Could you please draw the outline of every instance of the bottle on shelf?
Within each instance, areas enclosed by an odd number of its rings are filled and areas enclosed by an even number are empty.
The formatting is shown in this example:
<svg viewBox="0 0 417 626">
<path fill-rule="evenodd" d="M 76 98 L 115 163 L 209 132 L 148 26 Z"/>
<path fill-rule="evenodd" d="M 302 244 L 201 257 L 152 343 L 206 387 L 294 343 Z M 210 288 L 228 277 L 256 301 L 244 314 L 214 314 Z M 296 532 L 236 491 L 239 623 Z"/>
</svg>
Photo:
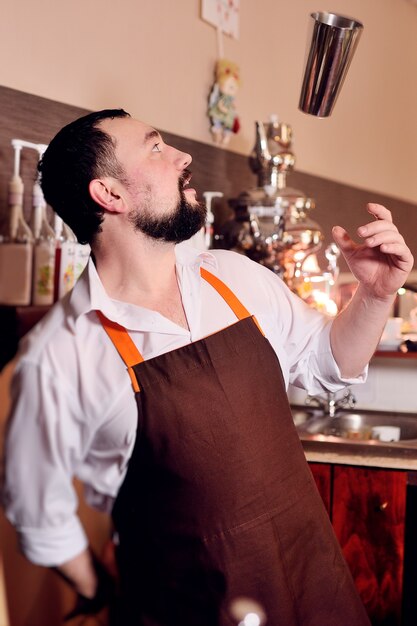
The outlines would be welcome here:
<svg viewBox="0 0 417 626">
<path fill-rule="evenodd" d="M 213 245 L 213 231 L 214 215 L 212 211 L 212 199 L 218 197 L 222 197 L 224 193 L 215 191 L 204 191 L 203 196 L 205 201 L 207 213 L 206 214 L 205 224 L 201 228 L 201 229 L 188 240 L 191 245 L 198 250 L 203 251 L 210 249 Z"/>
<path fill-rule="evenodd" d="M 76 238 L 73 232 L 57 214 L 54 214 L 54 226 L 56 246 L 54 298 L 55 301 L 61 298 L 73 288 L 75 281 L 75 267 L 77 243 Z"/>
<path fill-rule="evenodd" d="M 74 283 L 77 281 L 81 274 L 84 270 L 88 262 L 91 253 L 91 249 L 89 244 L 82 244 L 77 241 L 75 252 L 74 275 Z"/>
<path fill-rule="evenodd" d="M 207 191 L 202 193 L 205 201 L 207 210 L 206 219 L 204 227 L 204 239 L 205 249 L 209 249 L 213 247 L 213 233 L 214 215 L 212 211 L 212 202 L 213 198 L 218 198 L 223 197 L 223 193 L 216 191 Z"/>
<path fill-rule="evenodd" d="M 23 207 L 24 184 L 20 175 L 20 156 L 22 146 L 18 140 L 13 139 L 12 144 L 14 151 L 14 172 L 9 184 L 9 196 L 8 201 L 10 214 L 8 234 L 0 241 L 0 304 L 6 305 L 19 306 L 29 305 L 31 300 L 32 257 L 33 235 L 24 218 Z"/>
<path fill-rule="evenodd" d="M 46 207 L 46 203 L 38 180 L 36 180 L 33 189 L 32 229 L 34 238 L 33 255 L 32 305 L 52 305 L 54 297 L 55 248 L 55 234 L 47 219 Z"/>
</svg>

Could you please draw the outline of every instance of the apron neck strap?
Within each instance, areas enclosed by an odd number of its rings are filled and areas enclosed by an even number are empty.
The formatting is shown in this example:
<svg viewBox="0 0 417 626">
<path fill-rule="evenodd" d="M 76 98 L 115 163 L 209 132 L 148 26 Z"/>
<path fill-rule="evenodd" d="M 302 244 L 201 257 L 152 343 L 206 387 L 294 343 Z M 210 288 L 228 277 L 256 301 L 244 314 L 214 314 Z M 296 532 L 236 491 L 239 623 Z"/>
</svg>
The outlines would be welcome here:
<svg viewBox="0 0 417 626">
<path fill-rule="evenodd" d="M 97 310 L 96 313 L 104 329 L 127 367 L 135 392 L 141 391 L 133 371 L 133 366 L 143 361 L 143 357 L 131 338 L 126 328 L 108 319 L 102 312 Z M 250 313 L 231 290 L 217 277 L 205 269 L 201 267 L 200 270 L 201 277 L 209 283 L 219 294 L 225 301 L 239 320 L 241 320 L 251 317 Z M 261 333 L 264 334 L 259 324 L 253 315 L 253 319 Z"/>
<path fill-rule="evenodd" d="M 200 274 L 219 294 L 225 301 L 232 310 L 238 319 L 241 320 L 252 317 L 262 335 L 265 335 L 257 320 L 246 308 L 228 286 L 217 277 L 202 267 L 200 267 Z"/>
<path fill-rule="evenodd" d="M 238 319 L 241 320 L 251 316 L 249 312 L 227 285 L 224 283 L 217 277 L 202 267 L 200 269 L 200 274 L 204 280 L 205 280 L 214 288 L 230 307 Z"/>
<path fill-rule="evenodd" d="M 108 319 L 102 312 L 97 310 L 96 313 L 104 329 L 117 350 L 122 359 L 126 365 L 131 379 L 133 388 L 135 392 L 139 392 L 140 390 L 136 377 L 133 371 L 133 366 L 143 361 L 144 360 L 140 352 L 137 348 L 126 329 L 122 326 Z"/>
</svg>

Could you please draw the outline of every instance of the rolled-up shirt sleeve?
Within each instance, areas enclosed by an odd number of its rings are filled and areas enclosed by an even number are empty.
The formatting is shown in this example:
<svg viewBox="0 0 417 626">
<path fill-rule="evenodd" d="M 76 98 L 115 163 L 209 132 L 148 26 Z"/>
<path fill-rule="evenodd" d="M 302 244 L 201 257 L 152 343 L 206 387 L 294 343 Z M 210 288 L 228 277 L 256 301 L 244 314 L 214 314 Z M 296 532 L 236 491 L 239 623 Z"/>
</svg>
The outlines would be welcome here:
<svg viewBox="0 0 417 626">
<path fill-rule="evenodd" d="M 309 380 L 305 380 L 305 388 L 311 392 L 319 393 L 324 390 L 336 392 L 347 385 L 358 384 L 365 382 L 367 378 L 368 370 L 367 365 L 357 377 L 347 378 L 343 377 L 331 349 L 330 335 L 332 319 L 327 319 L 324 324 L 318 335 L 318 344 L 317 351 L 312 351 L 308 353 L 308 371 L 314 374 L 314 382 Z M 299 367 L 295 370 L 297 373 L 297 378 L 293 377 L 298 383 L 301 376 Z"/>
<path fill-rule="evenodd" d="M 293 313 L 293 327 L 289 333 L 290 381 L 293 385 L 304 388 L 310 395 L 319 394 L 325 391 L 335 392 L 343 388 L 347 385 L 363 383 L 367 376 L 367 367 L 355 378 L 343 378 L 331 348 L 330 333 L 333 319 L 320 313 L 307 305 L 291 293 Z"/>
<path fill-rule="evenodd" d="M 355 378 L 343 378 L 331 349 L 330 332 L 333 318 L 325 315 L 309 306 L 290 290 L 287 285 L 270 271 L 263 271 L 263 278 L 267 291 L 271 316 L 260 317 L 265 326 L 266 333 L 279 358 L 286 383 L 305 389 L 311 395 L 319 394 L 325 391 L 335 392 L 351 384 L 356 384 L 365 382 L 367 375 L 367 367 Z"/>
<path fill-rule="evenodd" d="M 78 498 L 72 481 L 77 464 L 83 453 L 83 440 L 88 442 L 89 438 L 76 414 L 76 408 L 66 391 L 59 388 L 56 378 L 48 371 L 39 367 L 35 363 L 26 361 L 19 365 L 12 383 L 12 408 L 7 430 L 5 448 L 5 471 L 2 490 L 2 499 L 6 515 L 18 532 L 21 548 L 26 557 L 36 564 L 47 566 L 59 565 L 80 553 L 88 545 L 85 533 L 77 515 Z"/>
</svg>

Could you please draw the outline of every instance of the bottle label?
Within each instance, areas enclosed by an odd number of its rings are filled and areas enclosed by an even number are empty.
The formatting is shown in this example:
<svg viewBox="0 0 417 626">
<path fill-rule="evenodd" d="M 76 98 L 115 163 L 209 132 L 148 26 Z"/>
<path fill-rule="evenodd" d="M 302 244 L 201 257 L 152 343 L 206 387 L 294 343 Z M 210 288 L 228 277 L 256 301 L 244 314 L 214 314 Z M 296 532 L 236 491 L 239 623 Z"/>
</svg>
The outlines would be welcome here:
<svg viewBox="0 0 417 626">
<path fill-rule="evenodd" d="M 74 285 L 75 281 L 74 279 L 75 275 L 75 250 L 77 243 L 70 241 L 62 242 L 61 249 L 60 269 L 59 276 L 59 280 L 58 297 L 60 298 L 70 291 Z"/>
<path fill-rule="evenodd" d="M 78 243 L 76 244 L 75 261 L 74 282 L 76 282 L 83 271 L 88 262 L 91 250 L 90 246 L 87 244 L 84 245 Z"/>
<path fill-rule="evenodd" d="M 54 275 L 55 257 L 55 249 L 54 242 L 43 241 L 36 244 L 34 248 L 33 286 L 32 291 L 32 303 L 35 305 L 47 305 L 52 304 L 53 300 Z"/>
</svg>

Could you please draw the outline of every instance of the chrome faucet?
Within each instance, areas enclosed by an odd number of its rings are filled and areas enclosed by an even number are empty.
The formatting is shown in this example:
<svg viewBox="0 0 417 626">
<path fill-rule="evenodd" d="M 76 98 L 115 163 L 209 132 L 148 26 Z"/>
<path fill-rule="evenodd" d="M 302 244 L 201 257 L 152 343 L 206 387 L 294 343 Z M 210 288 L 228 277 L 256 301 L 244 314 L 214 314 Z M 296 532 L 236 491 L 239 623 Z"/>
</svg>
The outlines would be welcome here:
<svg viewBox="0 0 417 626">
<path fill-rule="evenodd" d="M 336 398 L 336 394 L 333 392 L 327 392 L 325 397 L 317 396 L 306 396 L 305 404 L 309 406 L 316 406 L 322 410 L 329 417 L 334 418 L 338 408 L 347 408 L 351 409 L 355 407 L 356 403 L 356 399 L 349 388 L 344 393 L 343 397 L 339 399 Z"/>
</svg>

